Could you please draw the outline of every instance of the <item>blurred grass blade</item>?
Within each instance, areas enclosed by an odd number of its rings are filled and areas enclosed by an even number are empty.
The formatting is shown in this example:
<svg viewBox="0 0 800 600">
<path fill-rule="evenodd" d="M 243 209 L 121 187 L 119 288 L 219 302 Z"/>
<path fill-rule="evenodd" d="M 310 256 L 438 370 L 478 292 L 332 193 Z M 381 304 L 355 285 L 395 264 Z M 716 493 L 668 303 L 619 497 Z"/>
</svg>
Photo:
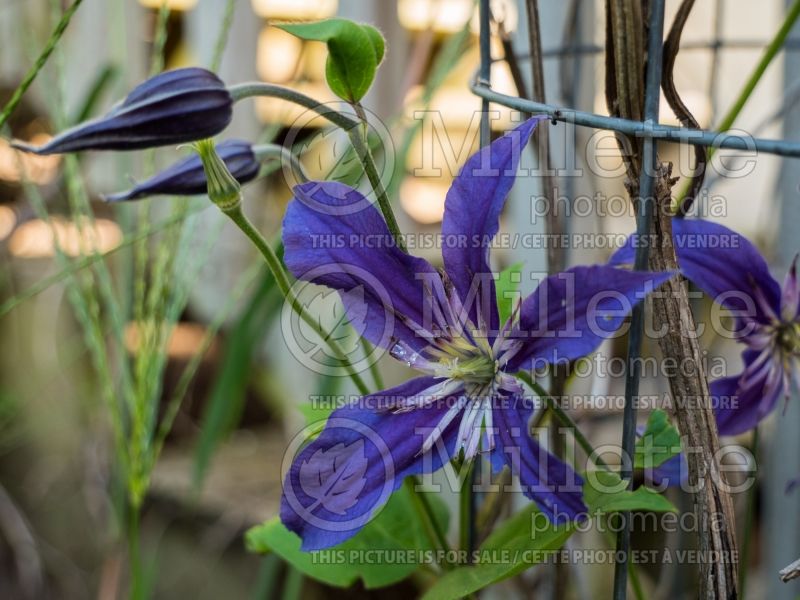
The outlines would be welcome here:
<svg viewBox="0 0 800 600">
<path fill-rule="evenodd" d="M 268 554 L 262 560 L 251 596 L 251 600 L 265 600 L 276 597 L 275 591 L 278 589 L 281 566 L 281 560 L 276 554 Z"/>
<path fill-rule="evenodd" d="M 95 113 L 99 101 L 103 94 L 115 81 L 119 74 L 119 70 L 115 65 L 107 64 L 96 76 L 86 95 L 81 103 L 80 108 L 73 119 L 71 119 L 71 124 L 77 124 L 87 120 Z"/>
<path fill-rule="evenodd" d="M 83 0 L 75 0 L 75 2 L 65 11 L 32 68 L 28 72 L 0 114 L 0 129 L 4 125 L 19 103 L 27 90 L 33 82 L 46 63 L 56 46 L 78 8 Z"/>
</svg>

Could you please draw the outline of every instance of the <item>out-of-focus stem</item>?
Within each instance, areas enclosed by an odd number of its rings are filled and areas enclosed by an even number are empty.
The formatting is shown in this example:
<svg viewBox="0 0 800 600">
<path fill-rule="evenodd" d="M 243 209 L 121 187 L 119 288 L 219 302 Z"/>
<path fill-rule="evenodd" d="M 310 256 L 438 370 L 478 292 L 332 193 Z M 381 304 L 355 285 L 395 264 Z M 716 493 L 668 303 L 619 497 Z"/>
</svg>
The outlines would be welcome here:
<svg viewBox="0 0 800 600">
<path fill-rule="evenodd" d="M 223 211 L 252 242 L 260 252 L 273 275 L 280 291 L 291 307 L 298 315 L 330 348 L 361 393 L 367 395 L 370 391 L 361 377 L 355 370 L 348 360 L 340 345 L 319 324 L 306 310 L 294 291 L 289 278 L 280 260 L 272 248 L 243 212 L 240 203 Z"/>
</svg>

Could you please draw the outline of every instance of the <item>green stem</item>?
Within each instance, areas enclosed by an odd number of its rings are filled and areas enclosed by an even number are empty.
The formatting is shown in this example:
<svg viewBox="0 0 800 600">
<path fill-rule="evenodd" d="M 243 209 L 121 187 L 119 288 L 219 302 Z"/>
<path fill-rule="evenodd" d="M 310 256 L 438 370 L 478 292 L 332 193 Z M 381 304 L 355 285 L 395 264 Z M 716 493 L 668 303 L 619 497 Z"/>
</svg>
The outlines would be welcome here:
<svg viewBox="0 0 800 600">
<path fill-rule="evenodd" d="M 164 66 L 165 60 L 164 52 L 166 45 L 168 34 L 168 25 L 171 12 L 171 8 L 167 0 L 162 0 L 157 16 L 154 39 L 153 40 L 152 59 L 150 67 L 150 77 L 154 76 L 162 71 Z"/>
<path fill-rule="evenodd" d="M 228 39 L 233 20 L 236 0 L 227 0 L 224 16 L 218 33 L 210 66 L 210 69 L 215 72 L 219 70 Z"/>
<path fill-rule="evenodd" d="M 543 400 L 547 409 L 566 427 L 572 431 L 573 435 L 589 458 L 593 460 L 597 466 L 610 471 L 608 464 L 596 453 L 594 448 L 574 421 L 557 403 L 551 395 L 526 372 L 520 371 L 514 375 L 530 386 Z M 628 569 L 629 580 L 637 600 L 644 600 L 644 593 L 637 569 L 634 563 L 628 562 Z M 611 548 L 615 544 L 608 540 Z"/>
<path fill-rule="evenodd" d="M 800 15 L 800 0 L 796 0 L 790 8 L 781 26 L 765 50 L 762 57 L 732 105 L 719 124 L 718 131 L 724 132 L 730 129 L 742 110 L 770 63 L 780 50 L 794 25 Z M 713 147 L 709 149 L 709 154 L 713 153 L 715 149 Z"/>
<path fill-rule="evenodd" d="M 333 124 L 347 131 L 358 125 L 358 121 L 308 96 L 285 87 L 267 83 L 244 83 L 231 86 L 227 89 L 235 102 L 249 97 L 276 97 L 305 107 L 315 112 Z"/>
<path fill-rule="evenodd" d="M 363 380 L 347 359 L 345 354 L 338 343 L 334 340 L 330 336 L 307 311 L 293 290 L 290 280 L 279 259 L 272 248 L 243 212 L 239 203 L 235 206 L 223 211 L 254 244 L 262 255 L 267 265 L 274 277 L 279 289 L 292 308 L 298 315 L 321 339 L 326 340 L 328 345 L 342 365 L 360 392 L 365 395 L 370 392 Z"/>
<path fill-rule="evenodd" d="M 726 132 L 731 128 L 749 99 L 767 68 L 783 46 L 796 21 L 800 15 L 800 0 L 795 0 L 776 34 L 764 51 L 764 53 L 731 107 L 723 117 L 716 130 L 720 132 Z M 670 207 L 673 214 L 678 210 L 688 192 L 691 181 L 687 181 Z M 708 148 L 707 158 L 709 162 L 716 150 L 713 146 Z"/>
<path fill-rule="evenodd" d="M 758 486 L 755 480 L 748 492 L 747 504 L 743 536 L 743 541 L 739 564 L 739 578 L 738 587 L 740 600 L 744 600 L 746 590 L 747 570 L 751 540 L 753 536 L 753 529 L 755 522 L 755 512 Z M 752 447 L 752 453 L 755 462 L 758 449 L 758 427 L 753 432 Z"/>
<path fill-rule="evenodd" d="M 358 103 L 352 104 L 360 120 L 354 119 L 310 97 L 285 87 L 267 83 L 245 83 L 229 86 L 228 90 L 235 102 L 250 97 L 276 97 L 305 107 L 315 112 L 346 132 L 376 195 L 379 207 L 398 247 L 405 250 L 401 233 L 364 134 L 361 126 L 366 126 L 367 120 L 362 106 Z"/>
<path fill-rule="evenodd" d="M 303 183 L 310 181 L 303 166 L 297 157 L 285 147 L 277 144 L 260 144 L 252 146 L 252 151 L 258 161 L 262 162 L 266 159 L 274 158 L 280 161 L 287 161 L 293 169 L 295 176 Z"/>
<path fill-rule="evenodd" d="M 411 476 L 404 479 L 404 485 L 408 492 L 415 510 L 431 544 L 436 549 L 442 551 L 447 554 L 450 549 L 444 533 L 439 527 L 434 516 L 431 508 L 424 495 L 419 492 L 416 488 L 418 481 L 416 477 Z M 441 565 L 443 569 L 449 570 L 452 566 L 446 556 Z"/>
<path fill-rule="evenodd" d="M 354 103 L 353 106 L 363 126 L 353 127 L 347 131 L 353 146 L 365 171 L 371 186 L 376 195 L 379 207 L 387 224 L 389 230 L 394 238 L 397 245 L 402 250 L 406 249 L 400 230 L 385 189 L 381 180 L 371 152 L 365 132 L 368 122 L 364 109 L 359 103 Z"/>
<path fill-rule="evenodd" d="M 385 387 L 381 373 L 376 360 L 369 359 L 373 351 L 373 346 L 367 339 L 362 337 L 361 340 L 364 350 L 364 356 L 368 359 L 370 372 L 375 384 L 377 390 L 381 390 L 385 389 Z"/>
<path fill-rule="evenodd" d="M 608 465 L 600 456 L 596 454 L 594 448 L 572 418 L 562 409 L 551 395 L 526 372 L 520 371 L 514 375 L 531 387 L 542 399 L 545 403 L 546 408 L 560 421 L 562 425 L 568 428 L 572 431 L 574 437 L 588 456 L 599 466 L 607 470 L 610 469 Z"/>
<path fill-rule="evenodd" d="M 628 582 L 632 589 L 637 600 L 645 600 L 646 598 L 642 584 L 636 564 L 629 561 L 627 564 Z M 607 531 L 603 536 L 607 546 L 611 549 L 614 549 L 616 545 L 616 540 L 614 535 Z M 616 512 L 614 515 L 610 515 L 610 517 L 616 517 Z M 619 525 L 613 525 L 616 527 Z"/>
<path fill-rule="evenodd" d="M 75 2 L 65 11 L 50 37 L 45 47 L 33 66 L 28 72 L 0 114 L 0 129 L 4 125 L 19 103 L 27 90 L 33 82 L 46 63 L 59 41 L 77 9 L 84 0 L 75 0 Z"/>
<path fill-rule="evenodd" d="M 638 570 L 635 564 L 629 561 L 627 566 L 629 582 L 634 592 L 634 594 L 637 600 L 645 600 L 646 596 L 645 596 Z"/>
<path fill-rule="evenodd" d="M 473 471 L 475 467 L 475 460 L 471 460 L 466 468 L 459 496 L 459 532 L 460 550 L 466 554 L 467 560 L 467 564 L 471 562 L 470 558 L 474 547 L 474 511 L 475 499 L 473 489 Z"/>
<path fill-rule="evenodd" d="M 140 548 L 140 506 L 129 503 L 128 510 L 127 537 L 128 549 L 128 559 L 130 571 L 130 582 L 129 587 L 131 600 L 138 600 L 144 598 L 144 587 Z"/>
</svg>

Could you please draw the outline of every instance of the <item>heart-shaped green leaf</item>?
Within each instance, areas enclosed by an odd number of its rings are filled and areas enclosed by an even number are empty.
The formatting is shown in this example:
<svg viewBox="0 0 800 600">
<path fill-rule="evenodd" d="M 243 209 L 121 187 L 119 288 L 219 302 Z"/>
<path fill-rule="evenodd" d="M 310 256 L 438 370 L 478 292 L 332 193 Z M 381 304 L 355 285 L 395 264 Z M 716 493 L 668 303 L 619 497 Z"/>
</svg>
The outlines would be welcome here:
<svg viewBox="0 0 800 600">
<path fill-rule="evenodd" d="M 374 79 L 377 68 L 385 54 L 385 43 L 382 34 L 374 27 L 340 18 L 333 18 L 312 23 L 280 24 L 276 26 L 302 39 L 326 42 L 329 53 L 326 63 L 326 78 L 329 86 L 336 95 L 350 102 L 359 102 L 368 91 Z"/>
<path fill-rule="evenodd" d="M 651 489 L 643 486 L 632 491 L 627 489 L 627 484 L 615 473 L 607 471 L 593 471 L 585 473 L 584 500 L 589 508 L 590 514 L 609 513 L 613 512 L 630 511 L 677 512 L 676 508 L 666 497 Z"/>
<path fill-rule="evenodd" d="M 425 552 L 433 549 L 419 520 L 415 517 L 408 490 L 401 488 L 390 499 L 378 516 L 367 524 L 356 536 L 334 548 L 313 552 L 300 551 L 300 538 L 285 528 L 277 517 L 252 528 L 246 533 L 245 542 L 250 551 L 260 553 L 274 552 L 307 576 L 336 587 L 349 587 L 360 579 L 366 588 L 375 588 L 390 585 L 405 578 L 421 566 L 413 560 L 399 562 L 391 560 L 391 556 L 401 554 L 405 556 L 423 558 Z M 447 531 L 448 513 L 446 505 L 435 495 L 429 494 L 428 500 L 432 507 L 435 518 L 442 530 Z M 386 551 L 386 560 L 381 560 L 376 551 Z"/>
</svg>

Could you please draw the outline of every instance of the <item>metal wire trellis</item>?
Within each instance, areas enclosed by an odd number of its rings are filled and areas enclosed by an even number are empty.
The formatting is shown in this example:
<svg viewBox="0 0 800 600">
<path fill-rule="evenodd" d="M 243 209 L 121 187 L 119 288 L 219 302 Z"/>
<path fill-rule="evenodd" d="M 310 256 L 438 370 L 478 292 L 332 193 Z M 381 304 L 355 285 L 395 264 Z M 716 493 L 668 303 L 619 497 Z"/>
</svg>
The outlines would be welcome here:
<svg viewBox="0 0 800 600">
<path fill-rule="evenodd" d="M 746 134 L 680 127 L 657 123 L 660 93 L 665 0 L 652 0 L 647 42 L 649 58 L 645 86 L 645 110 L 643 122 L 603 115 L 526 99 L 501 93 L 491 88 L 490 69 L 492 63 L 506 58 L 492 58 L 490 54 L 490 0 L 480 0 L 480 67 L 470 85 L 471 91 L 482 99 L 481 132 L 481 145 L 488 143 L 488 109 L 491 102 L 529 114 L 546 114 L 554 122 L 562 122 L 589 128 L 609 130 L 643 139 L 643 164 L 649 167 L 642 169 L 638 188 L 637 219 L 637 234 L 647 234 L 654 209 L 653 189 L 657 145 L 659 141 L 708 147 L 760 152 L 788 157 L 800 157 L 800 142 L 774 139 L 756 138 Z M 633 400 L 638 394 L 640 371 L 633 367 L 626 376 L 623 448 L 628 456 L 632 456 L 635 434 L 635 413 Z M 627 566 L 630 540 L 627 524 L 618 538 L 618 547 L 624 558 L 616 564 L 614 598 L 625 598 L 627 585 Z M 754 48 L 763 46 L 754 40 L 727 41 L 720 39 L 720 26 L 715 26 L 715 40 L 709 43 L 682 44 L 681 49 L 710 49 L 715 56 L 712 71 L 716 72 L 718 53 L 722 48 Z M 634 309 L 628 343 L 628 364 L 636 365 L 642 340 L 644 321 L 644 303 Z M 593 45 L 572 44 L 544 52 L 542 57 L 555 57 L 602 52 L 602 48 Z M 648 262 L 648 245 L 641 245 L 636 252 L 635 269 L 646 270 Z M 787 40 L 783 47 L 789 50 L 800 50 L 800 40 Z M 622 476 L 630 477 L 629 468 L 623 465 Z M 515 57 L 521 60 L 531 58 L 527 55 Z"/>
<path fill-rule="evenodd" d="M 653 138 L 666 142 L 747 151 L 753 151 L 789 157 L 800 157 L 800 141 L 792 141 L 753 137 L 742 133 L 719 132 L 706 129 L 694 129 L 654 122 L 629 120 L 526 99 L 502 93 L 491 88 L 488 69 L 485 74 L 476 73 L 470 85 L 470 90 L 484 100 L 526 113 L 547 115 L 555 122 L 562 122 L 597 129 L 609 130 L 644 139 Z M 699 49 L 718 50 L 728 48 L 751 49 L 764 46 L 752 41 L 718 41 L 684 44 L 681 49 Z M 596 54 L 604 49 L 594 45 L 575 45 L 544 51 L 543 57 L 566 56 L 576 54 Z M 789 50 L 800 50 L 800 40 L 789 40 Z M 506 58 L 489 58 L 488 63 L 499 62 Z M 517 60 L 528 60 L 530 55 L 517 55 Z M 481 29 L 481 40 L 490 36 Z"/>
<path fill-rule="evenodd" d="M 796 158 L 800 157 L 800 142 L 752 137 L 746 134 L 719 132 L 702 129 L 692 129 L 676 126 L 612 117 L 533 101 L 497 92 L 476 77 L 470 87 L 474 94 L 492 103 L 496 103 L 513 109 L 534 114 L 546 114 L 555 122 L 563 122 L 598 129 L 610 130 L 636 137 L 647 139 L 657 139 L 661 141 L 765 153 Z"/>
</svg>

